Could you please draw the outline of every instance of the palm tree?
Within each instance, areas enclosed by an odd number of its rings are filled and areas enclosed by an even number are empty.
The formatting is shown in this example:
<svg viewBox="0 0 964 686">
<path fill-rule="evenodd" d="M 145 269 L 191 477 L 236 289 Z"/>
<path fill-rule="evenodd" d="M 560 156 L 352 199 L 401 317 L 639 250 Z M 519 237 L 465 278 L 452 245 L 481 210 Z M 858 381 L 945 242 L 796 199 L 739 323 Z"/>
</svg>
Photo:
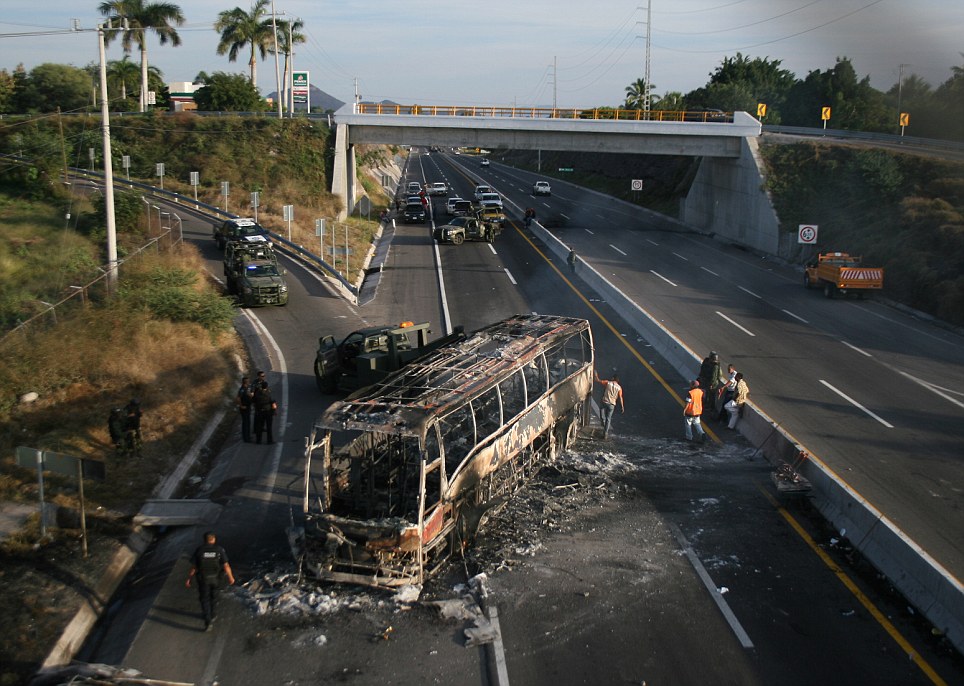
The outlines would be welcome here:
<svg viewBox="0 0 964 686">
<path fill-rule="evenodd" d="M 138 85 L 141 72 L 140 67 L 126 56 L 121 60 L 111 60 L 107 62 L 106 68 L 108 83 L 108 92 L 115 92 L 120 89 L 120 96 L 121 100 L 126 100 L 127 96 L 128 84 L 133 94 L 134 85 Z"/>
<path fill-rule="evenodd" d="M 647 85 L 645 79 L 641 78 L 635 81 L 625 88 L 626 95 L 625 104 L 626 108 L 631 109 L 646 109 L 647 102 Z M 651 99 L 654 86 L 649 83 L 648 94 Z"/>
<path fill-rule="evenodd" d="M 255 0 L 249 13 L 238 7 L 220 12 L 213 28 L 221 34 L 217 50 L 218 55 L 228 54 L 229 61 L 234 62 L 243 48 L 249 45 L 251 52 L 249 62 L 251 84 L 257 87 L 256 68 L 256 51 L 263 60 L 267 55 L 269 47 L 274 45 L 273 31 L 270 18 L 263 19 L 268 13 L 266 9 L 270 0 Z"/>
<path fill-rule="evenodd" d="M 122 45 L 125 53 L 130 54 L 135 43 L 141 55 L 141 72 L 139 106 L 140 113 L 146 111 L 148 84 L 147 31 L 150 30 L 157 34 L 162 46 L 169 41 L 176 47 L 182 43 L 174 26 L 181 26 L 185 20 L 180 7 L 172 3 L 162 2 L 149 3 L 144 0 L 106 0 L 98 6 L 98 11 L 106 17 L 118 16 L 126 20 L 126 28 L 119 31 L 105 31 L 105 43 L 109 43 L 119 32 L 122 36 Z"/>
<path fill-rule="evenodd" d="M 278 96 L 282 98 L 282 102 L 287 106 L 288 102 L 289 66 L 294 45 L 306 42 L 306 36 L 299 31 L 303 28 L 303 22 L 299 19 L 292 22 L 282 20 L 277 22 L 278 48 L 279 53 L 284 54 L 284 63 L 282 83 L 282 93 Z"/>
</svg>

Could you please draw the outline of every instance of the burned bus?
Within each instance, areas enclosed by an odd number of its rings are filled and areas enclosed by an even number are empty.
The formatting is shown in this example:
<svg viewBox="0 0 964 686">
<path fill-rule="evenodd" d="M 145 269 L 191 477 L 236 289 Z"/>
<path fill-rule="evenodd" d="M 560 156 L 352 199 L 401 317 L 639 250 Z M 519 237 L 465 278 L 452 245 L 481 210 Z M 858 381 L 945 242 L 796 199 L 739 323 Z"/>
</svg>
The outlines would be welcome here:
<svg viewBox="0 0 964 686">
<path fill-rule="evenodd" d="M 543 315 L 517 315 L 477 331 L 464 340 L 439 349 L 332 406 L 314 424 L 306 445 L 302 524 L 288 531 L 292 548 L 304 571 L 321 580 L 388 588 L 421 583 L 473 537 L 487 510 L 503 502 L 543 465 L 572 444 L 588 415 L 593 381 L 593 342 L 588 320 Z"/>
</svg>

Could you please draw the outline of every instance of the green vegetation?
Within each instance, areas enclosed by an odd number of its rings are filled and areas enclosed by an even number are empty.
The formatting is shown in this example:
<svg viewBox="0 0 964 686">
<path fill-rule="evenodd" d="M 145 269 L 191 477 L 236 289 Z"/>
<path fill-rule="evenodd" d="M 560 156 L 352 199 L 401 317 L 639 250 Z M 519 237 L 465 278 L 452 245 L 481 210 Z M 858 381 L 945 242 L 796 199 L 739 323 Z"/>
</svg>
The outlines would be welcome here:
<svg viewBox="0 0 964 686">
<path fill-rule="evenodd" d="M 783 230 L 795 233 L 799 224 L 818 223 L 821 250 L 839 250 L 863 256 L 865 265 L 885 267 L 885 295 L 890 298 L 954 324 L 964 326 L 964 164 L 882 150 L 820 144 L 804 143 L 789 145 L 762 145 L 762 150 L 767 166 L 767 188 L 771 192 Z"/>
</svg>

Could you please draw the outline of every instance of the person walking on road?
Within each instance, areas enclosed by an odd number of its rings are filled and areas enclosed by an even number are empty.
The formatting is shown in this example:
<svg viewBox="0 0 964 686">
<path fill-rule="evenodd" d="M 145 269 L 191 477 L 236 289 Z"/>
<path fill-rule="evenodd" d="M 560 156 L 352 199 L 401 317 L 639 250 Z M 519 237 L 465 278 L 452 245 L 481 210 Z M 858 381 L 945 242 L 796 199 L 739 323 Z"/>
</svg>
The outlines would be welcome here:
<svg viewBox="0 0 964 686">
<path fill-rule="evenodd" d="M 728 429 L 735 429 L 736 425 L 743 413 L 744 406 L 747 401 L 749 393 L 749 389 L 742 373 L 737 373 L 735 377 L 736 381 L 736 386 L 733 397 L 726 403 L 725 408 L 729 415 Z"/>
<path fill-rule="evenodd" d="M 603 438 L 607 439 L 609 434 L 612 418 L 617 400 L 618 400 L 623 414 L 625 411 L 622 388 L 618 381 L 618 374 L 613 373 L 609 380 L 602 379 L 594 369 L 594 377 L 595 381 L 603 386 L 603 396 L 601 402 L 600 417 L 603 428 Z"/>
<path fill-rule="evenodd" d="M 235 584 L 235 579 L 225 549 L 217 544 L 216 533 L 209 531 L 204 534 L 203 543 L 195 549 L 192 558 L 192 565 L 185 583 L 186 587 L 190 588 L 192 579 L 196 578 L 202 612 L 206 631 L 209 631 L 216 616 L 217 606 L 217 593 L 221 586 L 222 576 L 231 585 Z"/>
<path fill-rule="evenodd" d="M 272 430 L 273 418 L 277 408 L 277 403 L 273 400 L 267 381 L 262 381 L 260 387 L 256 387 L 253 397 L 254 411 L 254 424 L 255 442 L 259 444 L 262 442 L 262 434 L 266 433 L 266 442 L 270 444 L 274 443 Z"/>
<path fill-rule="evenodd" d="M 685 439 L 691 442 L 694 438 L 694 430 L 700 438 L 701 443 L 705 441 L 706 435 L 701 425 L 701 416 L 703 409 L 703 398 L 704 394 L 697 379 L 690 382 L 690 387 L 686 397 L 686 404 L 684 408 L 684 423 Z"/>
<path fill-rule="evenodd" d="M 567 263 L 571 271 L 575 273 L 576 268 L 577 256 L 576 251 L 571 248 L 567 259 Z"/>
<path fill-rule="evenodd" d="M 248 376 L 244 376 L 242 380 L 236 396 L 235 403 L 241 418 L 241 428 L 242 440 L 245 442 L 251 442 L 251 414 L 253 399 L 253 390 Z"/>
</svg>

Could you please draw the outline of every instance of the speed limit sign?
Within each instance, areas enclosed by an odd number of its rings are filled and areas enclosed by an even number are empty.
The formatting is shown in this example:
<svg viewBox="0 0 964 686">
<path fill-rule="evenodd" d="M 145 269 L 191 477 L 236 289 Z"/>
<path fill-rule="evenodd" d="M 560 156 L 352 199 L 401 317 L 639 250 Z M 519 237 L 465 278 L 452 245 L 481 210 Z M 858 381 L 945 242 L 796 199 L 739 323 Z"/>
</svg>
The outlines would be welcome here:
<svg viewBox="0 0 964 686">
<path fill-rule="evenodd" d="M 816 244 L 817 240 L 818 229 L 818 225 L 799 225 L 798 230 L 798 244 Z"/>
<path fill-rule="evenodd" d="M 641 191 L 643 188 L 643 180 L 635 179 L 631 181 L 631 189 L 634 191 Z"/>
</svg>

